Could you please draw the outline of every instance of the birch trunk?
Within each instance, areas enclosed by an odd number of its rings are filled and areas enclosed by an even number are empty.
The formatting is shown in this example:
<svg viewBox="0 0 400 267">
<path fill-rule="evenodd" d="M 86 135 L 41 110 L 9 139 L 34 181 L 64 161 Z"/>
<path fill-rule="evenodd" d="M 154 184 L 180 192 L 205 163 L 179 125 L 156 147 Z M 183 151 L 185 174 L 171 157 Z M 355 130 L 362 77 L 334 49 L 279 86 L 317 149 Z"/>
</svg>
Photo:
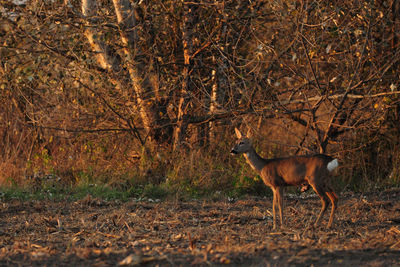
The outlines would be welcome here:
<svg viewBox="0 0 400 267">
<path fill-rule="evenodd" d="M 110 53 L 110 50 L 107 45 L 100 41 L 100 37 L 101 33 L 94 27 L 92 27 L 95 23 L 96 7 L 96 0 L 82 0 L 82 4 L 81 7 L 82 11 L 82 15 L 86 18 L 87 24 L 85 31 L 85 35 L 92 49 L 96 54 L 97 61 L 102 68 L 109 70 L 118 71 L 118 59 Z"/>
<path fill-rule="evenodd" d="M 192 33 L 193 15 L 192 10 L 192 6 L 183 2 L 184 8 L 184 17 L 182 31 L 183 50 L 184 62 L 184 67 L 182 73 L 182 85 L 181 87 L 178 105 L 177 122 L 173 135 L 173 150 L 176 151 L 180 146 L 185 134 L 186 134 L 187 124 L 185 117 L 187 112 L 188 100 L 190 64 L 190 60 L 192 53 L 192 39 L 191 41 Z"/>
<path fill-rule="evenodd" d="M 155 125 L 156 117 L 154 112 L 151 107 L 151 103 L 145 101 L 144 96 L 151 96 L 151 90 L 146 90 L 146 86 L 144 82 L 146 78 L 145 71 L 139 62 L 135 62 L 135 59 L 132 53 L 141 54 L 138 50 L 140 46 L 136 46 L 137 37 L 137 33 L 135 29 L 136 23 L 136 19 L 134 14 L 134 10 L 129 0 L 113 0 L 113 2 L 120 30 L 121 39 L 124 45 L 122 50 L 124 54 L 125 64 L 127 67 L 135 94 L 144 128 L 146 132 L 146 136 L 150 136 L 150 133 Z"/>
<path fill-rule="evenodd" d="M 209 114 L 211 115 L 215 114 L 217 106 L 218 83 L 217 74 L 216 76 L 217 72 L 214 68 L 211 73 L 212 79 L 212 85 L 210 99 L 210 103 Z M 215 143 L 215 122 L 211 121 L 209 123 L 209 142 L 211 146 Z"/>
<path fill-rule="evenodd" d="M 222 90 L 227 90 L 228 86 L 227 78 L 225 73 L 227 68 L 228 64 L 226 57 L 222 57 L 221 62 L 218 61 L 213 58 L 214 64 L 217 68 L 212 70 L 211 74 L 212 82 L 212 87 L 210 97 L 210 105 L 209 114 L 212 115 L 221 112 L 220 108 L 223 101 L 225 97 Z M 226 41 L 227 27 L 226 23 L 227 19 L 226 14 L 224 11 L 224 3 L 222 3 L 221 10 L 221 17 L 224 19 L 219 19 L 221 24 L 221 29 L 218 40 Z M 209 121 L 209 142 L 211 146 L 216 143 L 215 137 L 216 127 L 216 121 Z M 221 52 L 225 52 L 225 43 L 220 42 L 222 44 L 218 46 Z"/>
</svg>

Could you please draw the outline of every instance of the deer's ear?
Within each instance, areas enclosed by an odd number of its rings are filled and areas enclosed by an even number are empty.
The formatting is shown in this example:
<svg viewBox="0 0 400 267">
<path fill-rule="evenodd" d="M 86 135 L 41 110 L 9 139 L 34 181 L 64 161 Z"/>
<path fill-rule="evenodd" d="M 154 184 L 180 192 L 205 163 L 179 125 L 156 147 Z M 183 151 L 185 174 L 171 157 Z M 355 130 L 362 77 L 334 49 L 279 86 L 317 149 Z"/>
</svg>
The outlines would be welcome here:
<svg viewBox="0 0 400 267">
<path fill-rule="evenodd" d="M 247 133 L 246 132 L 246 137 L 250 139 L 252 136 L 252 131 L 250 127 L 249 126 Z"/>
<path fill-rule="evenodd" d="M 242 134 L 235 126 L 235 132 L 238 139 L 241 139 L 242 138 Z"/>
</svg>

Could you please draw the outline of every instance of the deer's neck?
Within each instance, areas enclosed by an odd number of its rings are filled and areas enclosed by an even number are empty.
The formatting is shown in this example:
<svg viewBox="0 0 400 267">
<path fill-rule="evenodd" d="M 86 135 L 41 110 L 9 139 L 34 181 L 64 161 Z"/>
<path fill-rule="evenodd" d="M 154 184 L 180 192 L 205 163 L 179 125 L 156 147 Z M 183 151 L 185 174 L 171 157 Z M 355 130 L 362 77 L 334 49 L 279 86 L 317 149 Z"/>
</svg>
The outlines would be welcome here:
<svg viewBox="0 0 400 267">
<path fill-rule="evenodd" d="M 261 172 L 267 161 L 260 156 L 259 156 L 254 149 L 255 148 L 250 148 L 252 149 L 248 152 L 244 154 L 245 157 L 252 168 L 258 172 Z"/>
</svg>

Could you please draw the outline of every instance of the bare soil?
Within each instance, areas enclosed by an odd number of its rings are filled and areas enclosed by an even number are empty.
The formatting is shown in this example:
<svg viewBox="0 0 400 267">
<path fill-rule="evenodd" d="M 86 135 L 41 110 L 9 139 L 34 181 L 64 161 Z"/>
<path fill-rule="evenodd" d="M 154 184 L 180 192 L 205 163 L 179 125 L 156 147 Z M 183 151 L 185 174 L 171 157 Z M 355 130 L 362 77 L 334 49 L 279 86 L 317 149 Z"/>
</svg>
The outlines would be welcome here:
<svg viewBox="0 0 400 267">
<path fill-rule="evenodd" d="M 312 224 L 320 208 L 320 200 L 314 196 L 304 199 L 297 197 L 286 197 L 285 219 L 286 226 L 277 231 L 272 231 L 271 206 L 271 199 L 253 197 L 234 201 L 220 200 L 216 201 L 208 200 L 183 202 L 170 200 L 157 203 L 132 201 L 123 203 L 107 202 L 89 197 L 76 202 L 29 201 L 25 202 L 15 201 L 1 203 L 0 218 L 0 266 L 116 266 L 120 265 L 169 266 L 204 266 L 208 265 L 253 266 L 400 266 L 400 190 L 392 190 L 366 195 L 342 194 L 333 229 L 325 229 L 328 217 L 326 213 L 322 226 L 314 228 Z"/>
</svg>

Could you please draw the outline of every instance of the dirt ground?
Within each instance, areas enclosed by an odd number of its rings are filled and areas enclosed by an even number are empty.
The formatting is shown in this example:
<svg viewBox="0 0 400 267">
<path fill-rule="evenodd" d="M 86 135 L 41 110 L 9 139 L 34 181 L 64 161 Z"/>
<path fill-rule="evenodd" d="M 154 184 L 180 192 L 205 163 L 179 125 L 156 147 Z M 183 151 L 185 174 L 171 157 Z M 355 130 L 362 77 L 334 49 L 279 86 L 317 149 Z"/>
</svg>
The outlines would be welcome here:
<svg viewBox="0 0 400 267">
<path fill-rule="evenodd" d="M 271 199 L 250 197 L 242 200 L 205 200 L 184 202 L 171 200 L 154 203 L 133 200 L 125 203 L 108 202 L 88 197 L 77 202 L 27 201 L 0 202 L 0 266 L 138 266 L 204 266 L 208 265 L 253 266 L 400 266 L 400 190 L 392 190 L 367 195 L 342 194 L 340 200 L 335 223 L 332 229 L 325 230 L 328 214 L 326 214 L 321 227 L 313 228 L 312 224 L 320 208 L 320 200 L 314 196 L 303 199 L 299 197 L 286 197 L 285 219 L 287 226 L 277 231 L 272 231 Z"/>
</svg>

